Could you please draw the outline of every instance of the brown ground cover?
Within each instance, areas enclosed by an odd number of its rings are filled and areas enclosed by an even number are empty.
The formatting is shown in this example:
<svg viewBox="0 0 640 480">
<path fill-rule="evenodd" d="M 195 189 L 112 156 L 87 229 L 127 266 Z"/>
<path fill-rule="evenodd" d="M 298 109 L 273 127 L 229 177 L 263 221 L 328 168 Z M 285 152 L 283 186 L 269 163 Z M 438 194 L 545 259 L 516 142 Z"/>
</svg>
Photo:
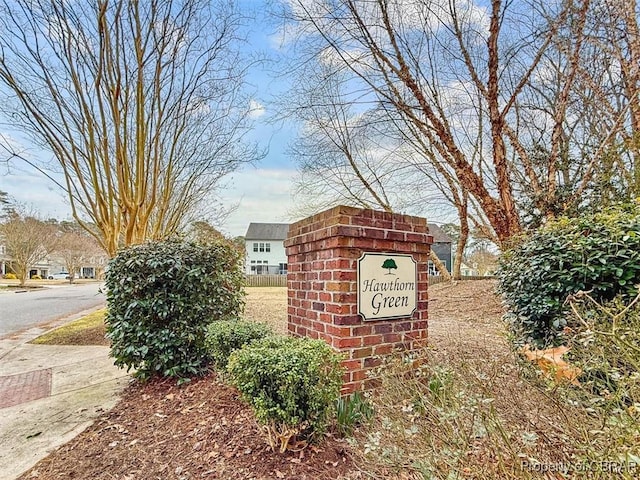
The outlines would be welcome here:
<svg viewBox="0 0 640 480">
<path fill-rule="evenodd" d="M 175 380 L 155 380 L 145 384 L 133 383 L 126 391 L 122 399 L 114 409 L 100 418 L 79 436 L 53 453 L 20 478 L 101 480 L 114 479 L 278 479 L 338 479 L 353 467 L 348 455 L 345 442 L 331 437 L 318 446 L 282 455 L 271 453 L 264 441 L 250 409 L 239 400 L 237 391 L 218 381 L 214 374 L 177 388 Z"/>
<path fill-rule="evenodd" d="M 249 409 L 241 402 L 236 391 L 222 383 L 213 374 L 178 388 L 174 381 L 158 380 L 144 384 L 132 383 L 114 409 L 100 418 L 79 436 L 53 453 L 19 478 L 72 479 L 289 479 L 422 478 L 413 467 L 390 469 L 376 465 L 371 452 L 365 454 L 362 446 L 371 432 L 365 429 L 360 433 L 361 441 L 347 442 L 331 435 L 323 442 L 300 452 L 289 452 L 283 455 L 271 453 Z M 467 372 L 477 372 L 480 387 L 487 386 L 493 407 L 505 424 L 514 424 L 514 431 L 533 432 L 544 441 L 541 451 L 530 452 L 550 461 L 566 452 L 568 432 L 561 432 L 556 425 L 557 408 L 543 392 L 523 381 L 505 338 L 500 300 L 494 294 L 495 283 L 491 281 L 469 281 L 430 287 L 429 361 Z M 286 289 L 280 288 L 249 288 L 246 318 L 271 324 L 280 332 L 286 331 Z M 467 454 L 466 478 L 491 478 L 496 453 L 478 437 Z M 514 444 L 506 447 L 516 449 L 522 447 Z"/>
<path fill-rule="evenodd" d="M 67 336 L 65 342 L 57 343 L 63 345 L 87 345 L 110 346 L 110 341 L 105 337 L 106 329 L 104 325 L 93 326 L 82 331 L 76 332 Z"/>
</svg>

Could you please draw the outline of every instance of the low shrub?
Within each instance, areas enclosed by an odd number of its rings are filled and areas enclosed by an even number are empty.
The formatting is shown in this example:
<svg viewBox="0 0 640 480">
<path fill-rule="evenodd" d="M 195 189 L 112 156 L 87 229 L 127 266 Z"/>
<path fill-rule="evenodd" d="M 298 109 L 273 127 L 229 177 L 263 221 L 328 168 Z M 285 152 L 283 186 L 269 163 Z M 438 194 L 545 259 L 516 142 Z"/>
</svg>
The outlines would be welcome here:
<svg viewBox="0 0 640 480">
<path fill-rule="evenodd" d="M 36 274 L 37 275 L 32 275 L 30 278 L 30 279 L 35 280 L 42 280 L 42 277 L 41 276 Z"/>
<path fill-rule="evenodd" d="M 583 464 L 596 464 L 604 459 L 611 459 L 620 467 L 623 474 L 619 478 L 635 478 L 640 461 L 640 367 L 640 295 L 630 302 L 618 297 L 602 305 L 587 293 L 571 299 L 572 314 L 569 319 L 570 334 L 568 338 L 571 349 L 570 354 L 572 362 L 582 370 L 579 388 L 566 392 L 566 396 L 580 403 L 598 422 L 598 428 L 591 430 L 589 440 L 577 446 L 578 458 Z M 592 478 L 611 478 L 605 472 Z"/>
<path fill-rule="evenodd" d="M 256 340 L 262 339 L 274 333 L 268 325 L 260 323 L 247 321 L 218 321 L 210 324 L 207 330 L 205 341 L 206 346 L 214 365 L 220 370 L 225 370 L 231 353 Z"/>
<path fill-rule="evenodd" d="M 275 450 L 277 446 L 281 452 L 285 451 L 295 436 L 302 442 L 312 441 L 315 436 L 324 432 L 328 424 L 330 413 L 338 397 L 342 382 L 343 369 L 340 364 L 342 358 L 336 353 L 324 341 L 305 338 L 274 337 L 256 341 L 232 353 L 229 358 L 227 369 L 231 382 L 241 392 L 243 399 L 251 405 L 259 422 L 264 426 L 270 446 Z"/>
<path fill-rule="evenodd" d="M 601 305 L 588 294 L 581 294 L 578 299 L 572 299 L 571 303 L 573 315 L 569 319 L 569 342 L 571 346 L 571 360 L 581 369 L 580 384 L 591 394 L 598 398 L 593 402 L 608 411 L 620 408 L 626 408 L 636 405 L 640 410 L 640 296 L 628 304 L 620 297 Z"/>
<path fill-rule="evenodd" d="M 4 275 L 4 279 L 16 280 L 17 278 L 17 276 L 15 274 L 11 273 L 7 273 Z"/>
<path fill-rule="evenodd" d="M 596 301 L 608 301 L 619 295 L 626 299 L 633 298 L 638 291 L 635 285 L 640 282 L 640 204 L 636 203 L 577 218 L 562 218 L 552 221 L 520 241 L 515 247 L 504 253 L 501 259 L 499 289 L 511 311 L 514 328 L 524 341 L 533 343 L 538 346 L 557 342 L 566 322 L 567 307 L 565 300 L 569 295 L 582 291 L 589 291 Z"/>
<path fill-rule="evenodd" d="M 138 245 L 124 249 L 111 261 L 105 278 L 107 293 L 108 312 L 106 317 L 107 335 L 112 343 L 111 355 L 115 358 L 115 365 L 137 369 L 136 375 L 144 379 L 154 375 L 178 377 L 180 382 L 205 371 L 210 360 L 205 344 L 206 327 L 213 321 L 238 318 L 244 306 L 243 276 L 239 253 L 226 244 L 202 245 L 188 242 L 167 241 Z"/>
</svg>

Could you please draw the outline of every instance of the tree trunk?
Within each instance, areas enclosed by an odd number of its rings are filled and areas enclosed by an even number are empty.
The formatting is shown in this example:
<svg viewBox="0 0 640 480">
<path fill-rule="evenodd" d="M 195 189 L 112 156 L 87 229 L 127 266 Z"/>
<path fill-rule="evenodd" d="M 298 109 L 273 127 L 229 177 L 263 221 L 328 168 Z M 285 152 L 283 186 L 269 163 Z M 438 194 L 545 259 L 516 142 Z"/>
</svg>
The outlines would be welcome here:
<svg viewBox="0 0 640 480">
<path fill-rule="evenodd" d="M 434 265 L 437 270 L 444 279 L 446 283 L 451 281 L 451 276 L 443 262 L 439 259 L 435 252 L 431 248 L 429 259 Z"/>
<path fill-rule="evenodd" d="M 465 248 L 468 240 L 469 232 L 468 218 L 466 216 L 460 218 L 461 223 L 460 230 L 460 235 L 457 244 L 455 257 L 453 267 L 453 280 L 461 280 L 461 266 Z"/>
<path fill-rule="evenodd" d="M 25 286 L 28 275 L 27 267 L 25 266 L 20 265 L 16 268 L 15 269 L 12 264 L 12 269 L 15 273 L 21 287 Z"/>
</svg>

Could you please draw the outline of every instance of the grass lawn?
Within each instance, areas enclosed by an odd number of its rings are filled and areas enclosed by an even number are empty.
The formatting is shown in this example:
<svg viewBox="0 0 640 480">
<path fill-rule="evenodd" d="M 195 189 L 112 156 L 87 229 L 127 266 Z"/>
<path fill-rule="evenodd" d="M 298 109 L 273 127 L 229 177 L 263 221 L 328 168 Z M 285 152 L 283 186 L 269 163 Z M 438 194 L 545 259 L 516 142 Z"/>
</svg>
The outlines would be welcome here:
<svg viewBox="0 0 640 480">
<path fill-rule="evenodd" d="M 103 345 L 107 346 L 111 343 L 105 338 L 105 327 L 104 320 L 106 309 L 101 309 L 63 326 L 50 331 L 39 337 L 31 341 L 32 344 L 49 345 Z"/>
</svg>

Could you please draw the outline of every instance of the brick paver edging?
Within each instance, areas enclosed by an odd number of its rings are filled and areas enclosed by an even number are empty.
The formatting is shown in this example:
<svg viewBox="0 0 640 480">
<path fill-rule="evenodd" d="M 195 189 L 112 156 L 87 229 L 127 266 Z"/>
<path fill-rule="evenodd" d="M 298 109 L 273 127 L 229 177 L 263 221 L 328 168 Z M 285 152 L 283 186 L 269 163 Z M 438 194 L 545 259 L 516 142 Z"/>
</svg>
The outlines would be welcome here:
<svg viewBox="0 0 640 480">
<path fill-rule="evenodd" d="M 52 370 L 50 368 L 7 376 L 0 376 L 0 408 L 5 408 L 50 396 L 51 392 L 52 378 Z"/>
</svg>

